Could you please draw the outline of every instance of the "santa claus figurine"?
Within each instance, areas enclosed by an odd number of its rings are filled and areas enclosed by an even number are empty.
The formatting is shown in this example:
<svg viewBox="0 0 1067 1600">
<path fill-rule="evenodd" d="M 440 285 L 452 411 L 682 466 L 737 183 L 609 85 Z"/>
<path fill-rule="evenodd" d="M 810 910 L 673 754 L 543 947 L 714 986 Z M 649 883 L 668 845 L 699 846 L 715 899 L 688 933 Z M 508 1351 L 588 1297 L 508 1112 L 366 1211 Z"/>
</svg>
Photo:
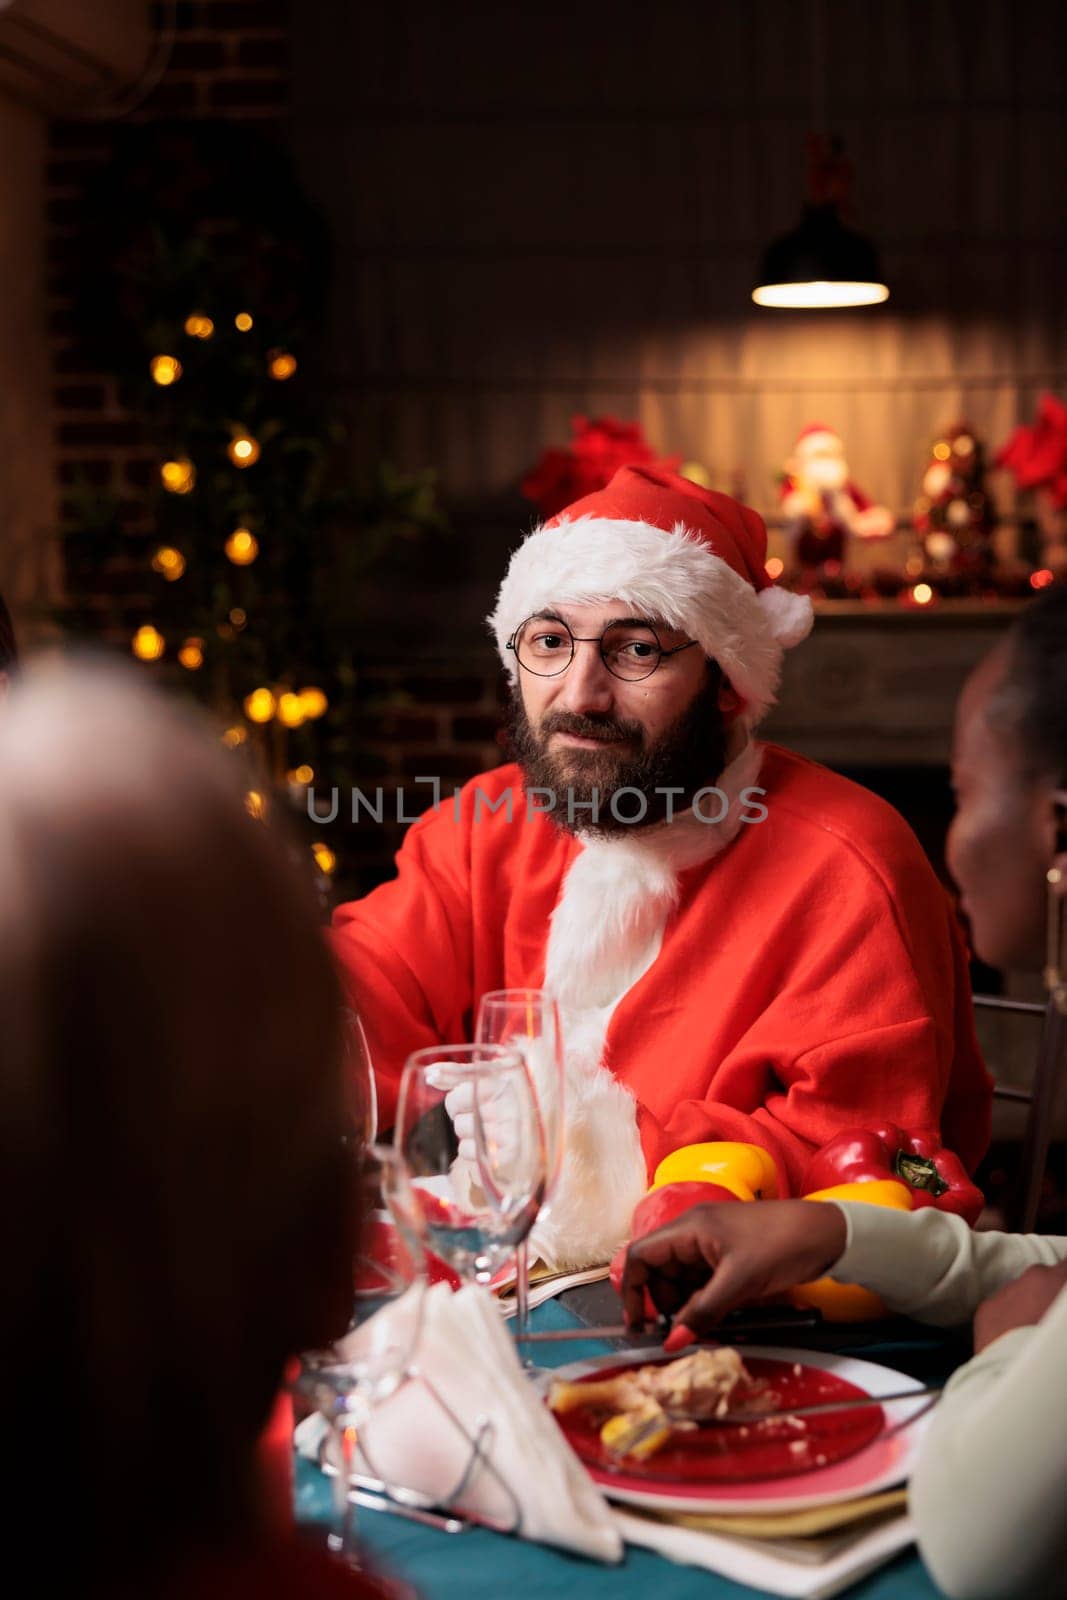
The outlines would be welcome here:
<svg viewBox="0 0 1067 1600">
<path fill-rule="evenodd" d="M 875 504 L 850 478 L 842 440 L 838 434 L 823 424 L 812 424 L 801 431 L 785 467 L 780 487 L 782 509 L 796 564 L 805 569 L 825 569 L 829 563 L 843 564 L 848 535 L 867 540 L 887 538 L 894 530 L 895 520 L 889 509 Z"/>
</svg>

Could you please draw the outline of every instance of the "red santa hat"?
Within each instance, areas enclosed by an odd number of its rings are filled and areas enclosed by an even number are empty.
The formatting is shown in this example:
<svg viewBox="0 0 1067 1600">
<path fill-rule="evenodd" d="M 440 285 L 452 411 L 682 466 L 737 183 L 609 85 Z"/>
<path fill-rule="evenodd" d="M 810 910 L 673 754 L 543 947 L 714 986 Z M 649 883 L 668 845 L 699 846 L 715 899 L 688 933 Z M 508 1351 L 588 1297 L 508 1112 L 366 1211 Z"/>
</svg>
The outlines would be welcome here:
<svg viewBox="0 0 1067 1600">
<path fill-rule="evenodd" d="M 539 611 L 567 605 L 601 604 L 615 600 L 698 641 L 707 656 L 716 660 L 746 703 L 746 718 L 754 724 L 774 702 L 784 650 L 802 640 L 812 628 L 811 600 L 773 586 L 766 572 L 766 528 L 757 512 L 674 473 L 651 467 L 622 467 L 606 487 L 584 497 L 532 532 L 513 554 L 489 623 L 512 681 L 517 675 L 515 656 L 505 645 L 522 623 Z"/>
</svg>

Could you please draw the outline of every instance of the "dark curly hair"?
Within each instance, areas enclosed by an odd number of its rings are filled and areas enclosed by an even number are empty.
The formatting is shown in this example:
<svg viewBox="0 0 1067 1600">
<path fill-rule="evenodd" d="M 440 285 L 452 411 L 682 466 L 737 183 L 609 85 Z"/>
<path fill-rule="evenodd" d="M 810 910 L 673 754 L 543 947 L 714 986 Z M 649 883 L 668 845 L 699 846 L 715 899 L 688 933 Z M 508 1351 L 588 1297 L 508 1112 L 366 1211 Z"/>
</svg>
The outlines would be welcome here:
<svg viewBox="0 0 1067 1600">
<path fill-rule="evenodd" d="M 1032 775 L 1053 779 L 1058 785 L 1067 782 L 1067 583 L 1054 586 L 1028 606 L 1014 624 L 1008 636 L 1010 656 L 1004 689 L 1010 699 L 1010 716 Z M 1006 702 L 1001 710 L 1009 712 Z"/>
<path fill-rule="evenodd" d="M 18 663 L 18 653 L 11 616 L 2 595 L 0 595 L 0 672 L 10 672 Z"/>
</svg>

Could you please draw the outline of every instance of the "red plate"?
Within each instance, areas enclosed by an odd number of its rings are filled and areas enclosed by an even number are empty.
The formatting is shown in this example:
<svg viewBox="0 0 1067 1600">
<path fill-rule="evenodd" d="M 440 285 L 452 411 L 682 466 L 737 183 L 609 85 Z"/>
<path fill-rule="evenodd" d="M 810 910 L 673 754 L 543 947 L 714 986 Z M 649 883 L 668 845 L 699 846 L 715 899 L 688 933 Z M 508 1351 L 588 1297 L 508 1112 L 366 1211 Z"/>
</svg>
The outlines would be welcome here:
<svg viewBox="0 0 1067 1600">
<path fill-rule="evenodd" d="M 707 1427 L 677 1434 L 669 1444 L 642 1461 L 614 1458 L 601 1443 L 598 1432 L 603 1420 L 583 1411 L 569 1412 L 555 1419 L 581 1461 L 602 1481 L 604 1474 L 622 1484 L 629 1480 L 642 1484 L 683 1484 L 690 1487 L 751 1483 L 794 1476 L 826 1467 L 861 1452 L 882 1432 L 886 1421 L 882 1406 L 873 1406 L 797 1419 L 791 1424 L 782 1417 L 771 1417 L 745 1426 Z M 744 1355 L 745 1364 L 760 1387 L 752 1392 L 738 1389 L 731 1401 L 732 1409 L 743 1409 L 768 1387 L 780 1398 L 779 1409 L 866 1396 L 866 1390 L 819 1367 Z M 633 1368 L 633 1361 L 600 1369 L 577 1382 L 600 1381 Z"/>
</svg>

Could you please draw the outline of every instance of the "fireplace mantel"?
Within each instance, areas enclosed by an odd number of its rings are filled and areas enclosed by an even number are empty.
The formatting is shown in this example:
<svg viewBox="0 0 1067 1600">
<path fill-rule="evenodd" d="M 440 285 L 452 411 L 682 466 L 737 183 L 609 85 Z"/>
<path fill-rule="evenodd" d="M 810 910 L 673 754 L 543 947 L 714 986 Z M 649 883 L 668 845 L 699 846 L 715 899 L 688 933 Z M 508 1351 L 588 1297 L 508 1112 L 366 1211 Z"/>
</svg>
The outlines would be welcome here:
<svg viewBox="0 0 1067 1600">
<path fill-rule="evenodd" d="M 763 735 L 834 767 L 943 766 L 949 761 L 955 701 L 970 670 L 999 639 L 1025 602 L 945 601 L 926 611 L 887 602 L 824 601 L 817 605 L 815 628 L 807 640 L 787 654 L 778 705 L 760 728 Z"/>
</svg>

